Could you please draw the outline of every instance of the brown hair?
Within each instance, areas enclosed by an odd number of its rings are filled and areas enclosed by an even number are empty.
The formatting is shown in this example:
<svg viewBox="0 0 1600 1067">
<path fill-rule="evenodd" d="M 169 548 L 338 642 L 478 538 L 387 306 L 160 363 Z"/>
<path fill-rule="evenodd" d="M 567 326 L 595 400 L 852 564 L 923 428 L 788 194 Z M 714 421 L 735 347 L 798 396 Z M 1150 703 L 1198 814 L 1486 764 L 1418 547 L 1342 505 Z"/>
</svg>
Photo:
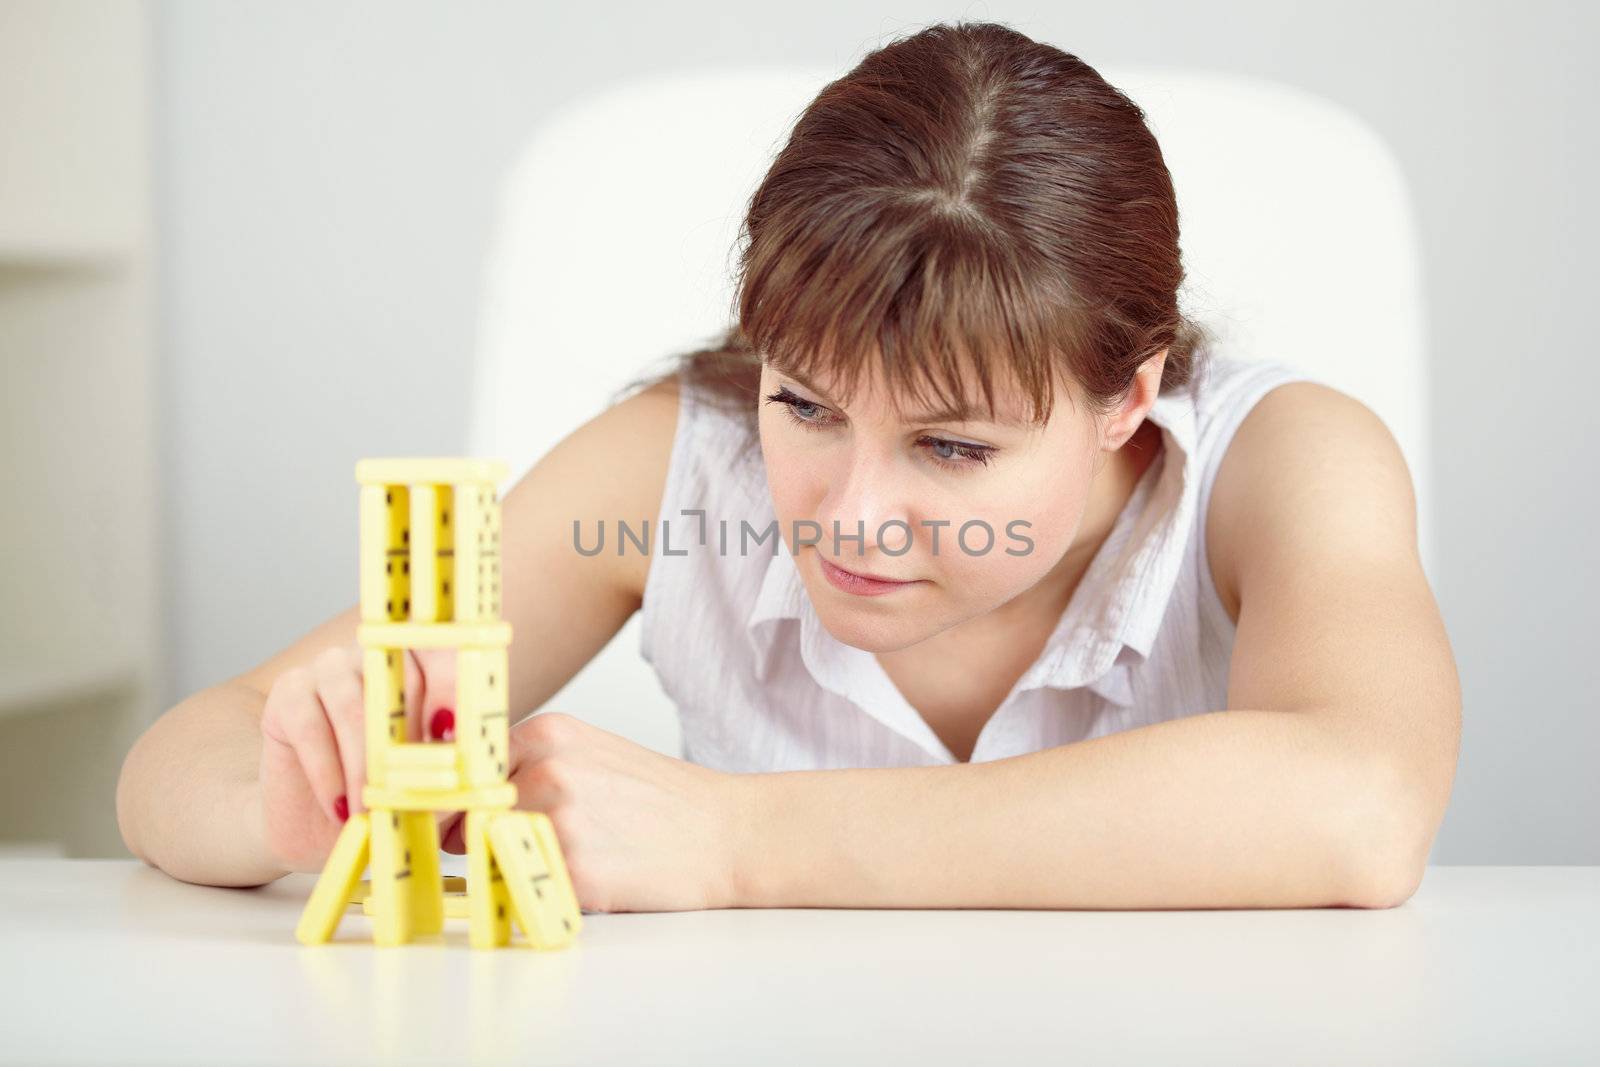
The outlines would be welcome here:
<svg viewBox="0 0 1600 1067">
<path fill-rule="evenodd" d="M 893 395 L 964 406 L 962 367 L 970 368 L 992 414 L 997 376 L 1021 390 L 1041 423 L 1052 407 L 1052 370 L 1064 371 L 1090 405 L 1107 412 L 1124 397 L 1140 364 L 1166 348 L 1162 392 L 1189 384 L 1207 334 L 1178 310 L 1177 294 L 1182 278 L 1177 207 L 1170 175 L 1142 110 L 1077 57 L 994 22 L 938 23 L 868 54 L 851 72 L 825 86 L 803 113 L 750 201 L 742 226 L 733 326 L 712 346 L 672 357 L 674 374 L 755 419 L 761 361 L 837 389 L 840 404 L 873 364 Z"/>
</svg>

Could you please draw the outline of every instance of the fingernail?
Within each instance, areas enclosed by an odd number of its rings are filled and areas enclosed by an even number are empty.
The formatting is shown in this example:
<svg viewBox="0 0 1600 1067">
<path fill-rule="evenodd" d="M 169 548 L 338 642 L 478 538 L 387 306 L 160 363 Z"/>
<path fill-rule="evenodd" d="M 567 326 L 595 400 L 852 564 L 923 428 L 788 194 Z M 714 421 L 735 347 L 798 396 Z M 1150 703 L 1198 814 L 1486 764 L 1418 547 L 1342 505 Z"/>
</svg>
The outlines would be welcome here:
<svg viewBox="0 0 1600 1067">
<path fill-rule="evenodd" d="M 445 740 L 453 735 L 454 723 L 453 709 L 448 708 L 438 708 L 430 720 L 430 735 L 435 740 Z"/>
<path fill-rule="evenodd" d="M 334 802 L 334 808 L 337 818 L 342 822 L 347 822 L 349 814 L 347 795 L 340 795 Z"/>
</svg>

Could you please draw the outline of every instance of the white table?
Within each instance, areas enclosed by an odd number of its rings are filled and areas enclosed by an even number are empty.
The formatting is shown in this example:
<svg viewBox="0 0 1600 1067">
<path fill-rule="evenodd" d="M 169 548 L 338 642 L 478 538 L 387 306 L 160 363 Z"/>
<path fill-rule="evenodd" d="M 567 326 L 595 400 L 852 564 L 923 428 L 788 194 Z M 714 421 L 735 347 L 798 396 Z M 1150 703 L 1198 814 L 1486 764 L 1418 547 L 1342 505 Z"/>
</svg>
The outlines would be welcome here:
<svg viewBox="0 0 1600 1067">
<path fill-rule="evenodd" d="M 292 932 L 313 878 L 302 874 L 250 891 L 186 885 L 133 861 L 21 860 L 0 863 L 0 1062 L 355 1063 L 364 1062 L 671 1063 L 970 1062 L 1167 1060 L 1187 1063 L 1600 1062 L 1600 867 L 1433 867 L 1413 900 L 1394 910 L 1092 912 L 747 910 L 656 914 L 588 914 L 579 944 L 561 952 L 469 949 L 462 921 L 451 920 L 443 940 L 379 950 L 360 911 L 346 914 L 331 945 L 300 947 Z"/>
</svg>

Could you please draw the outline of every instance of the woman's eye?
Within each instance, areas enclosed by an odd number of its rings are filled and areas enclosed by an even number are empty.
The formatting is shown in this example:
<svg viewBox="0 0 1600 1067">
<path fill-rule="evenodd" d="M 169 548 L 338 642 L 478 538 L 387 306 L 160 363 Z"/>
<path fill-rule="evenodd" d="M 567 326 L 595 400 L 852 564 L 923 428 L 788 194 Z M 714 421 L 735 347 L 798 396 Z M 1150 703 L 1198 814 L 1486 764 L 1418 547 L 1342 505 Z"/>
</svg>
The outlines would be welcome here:
<svg viewBox="0 0 1600 1067">
<path fill-rule="evenodd" d="M 807 400 L 781 386 L 777 391 L 766 396 L 767 401 L 781 405 L 789 416 L 801 425 L 814 426 L 824 423 L 827 410 L 823 405 Z"/>
<path fill-rule="evenodd" d="M 995 449 L 991 446 L 983 446 L 932 437 L 923 437 L 918 443 L 927 446 L 932 457 L 943 466 L 959 469 L 987 465 Z"/>
</svg>

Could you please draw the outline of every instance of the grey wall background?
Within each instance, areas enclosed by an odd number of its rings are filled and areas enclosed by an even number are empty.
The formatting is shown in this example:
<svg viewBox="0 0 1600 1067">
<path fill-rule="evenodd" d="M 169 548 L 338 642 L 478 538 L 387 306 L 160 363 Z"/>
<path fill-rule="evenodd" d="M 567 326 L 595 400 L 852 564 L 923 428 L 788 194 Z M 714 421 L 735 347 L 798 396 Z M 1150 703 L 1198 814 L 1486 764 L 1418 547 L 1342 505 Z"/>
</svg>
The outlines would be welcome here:
<svg viewBox="0 0 1600 1067">
<path fill-rule="evenodd" d="M 1591 454 L 1598 373 L 1588 326 L 1596 288 L 1597 71 L 1589 49 L 1600 21 L 1588 4 L 980 3 L 957 5 L 816 0 L 801 7 L 684 0 L 675 4 L 163 3 L 156 8 L 157 179 L 161 258 L 166 554 L 172 648 L 168 703 L 250 667 L 356 599 L 352 463 L 363 454 L 459 452 L 466 439 L 467 381 L 455 373 L 470 358 L 497 180 L 532 126 L 555 107 L 624 76 L 696 65 L 804 61 L 846 68 L 884 40 L 946 18 L 997 19 L 1099 65 L 1126 62 L 1185 64 L 1269 76 L 1332 98 L 1360 115 L 1391 143 L 1412 183 L 1422 231 L 1434 378 L 1436 591 L 1463 675 L 1466 730 L 1454 798 L 1432 858 L 1441 863 L 1600 863 L 1600 698 L 1596 691 L 1598 479 Z"/>
</svg>

